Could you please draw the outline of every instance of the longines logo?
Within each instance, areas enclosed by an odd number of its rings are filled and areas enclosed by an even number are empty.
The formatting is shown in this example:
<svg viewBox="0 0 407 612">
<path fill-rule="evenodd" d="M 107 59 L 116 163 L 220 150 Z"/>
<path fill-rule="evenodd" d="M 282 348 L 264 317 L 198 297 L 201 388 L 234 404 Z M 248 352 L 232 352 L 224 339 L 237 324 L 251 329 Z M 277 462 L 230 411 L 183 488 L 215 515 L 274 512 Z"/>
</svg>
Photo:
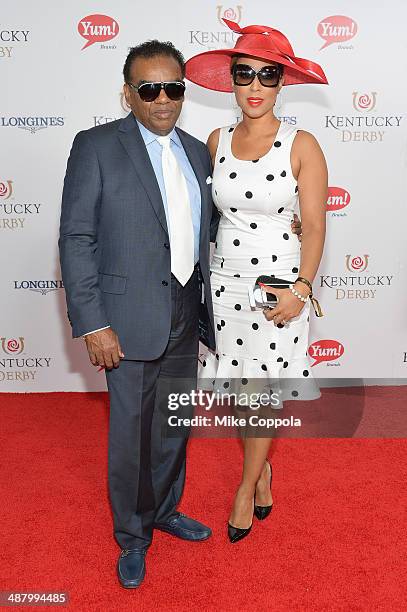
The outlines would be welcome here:
<svg viewBox="0 0 407 612">
<path fill-rule="evenodd" d="M 403 117 L 402 115 L 378 115 L 372 112 L 375 108 L 377 103 L 377 92 L 373 91 L 369 93 L 352 92 L 352 102 L 353 108 L 360 114 L 356 115 L 329 115 L 325 116 L 325 128 L 332 128 L 339 131 L 341 142 L 364 142 L 375 143 L 382 142 L 387 130 L 379 128 L 399 128 Z"/>
<path fill-rule="evenodd" d="M 323 45 L 320 49 L 321 50 L 333 44 L 338 44 L 338 49 L 347 49 L 345 50 L 353 49 L 353 45 L 341 45 L 340 43 L 348 41 L 354 37 L 358 30 L 356 22 L 349 17 L 342 15 L 333 15 L 335 16 L 326 17 L 318 23 L 317 32 L 321 38 L 325 41 Z"/>
<path fill-rule="evenodd" d="M 80 20 L 77 26 L 77 28 L 79 35 L 87 41 L 82 48 L 82 50 L 96 43 L 103 43 L 111 40 L 117 36 L 119 32 L 119 25 L 116 20 L 109 16 L 101 14 L 93 14 L 85 17 Z M 116 49 L 116 45 L 109 45 L 101 44 L 100 49 Z"/>
<path fill-rule="evenodd" d="M 64 288 L 62 280 L 28 280 L 18 281 L 14 280 L 14 290 L 28 290 L 39 293 L 42 295 L 47 295 L 48 293 L 56 291 Z"/>
<path fill-rule="evenodd" d="M 42 203 L 36 203 L 16 202 L 14 197 L 13 182 L 12 180 L 4 180 L 0 178 L 0 230 L 10 230 L 12 231 L 24 229 L 27 218 L 32 218 L 40 214 Z"/>
<path fill-rule="evenodd" d="M 328 195 L 326 207 L 326 211 L 331 213 L 331 217 L 344 217 L 348 215 L 343 209 L 349 205 L 351 199 L 350 194 L 345 188 L 332 186 L 328 188 Z"/>
<path fill-rule="evenodd" d="M 224 8 L 223 5 L 216 6 L 217 16 L 218 23 L 224 28 L 220 31 L 212 31 L 190 30 L 188 44 L 197 44 L 203 46 L 209 50 L 217 48 L 221 46 L 233 47 L 239 35 L 233 32 L 226 26 L 222 20 L 224 18 L 239 23 L 242 17 L 242 6 L 238 5 L 234 7 Z"/>
<path fill-rule="evenodd" d="M 36 116 L 27 116 L 23 117 L 15 116 L 7 117 L 3 115 L 0 119 L 0 127 L 13 128 L 18 128 L 30 131 L 33 134 L 40 130 L 42 130 L 51 127 L 60 127 L 64 126 L 64 117 Z"/>
<path fill-rule="evenodd" d="M 5 29 L 0 31 L 0 43 L 13 43 L 11 44 L 27 43 L 29 38 L 30 30 L 13 30 Z M 3 59 L 10 59 L 14 51 L 14 46 L 0 46 L 0 61 Z"/>
<path fill-rule="evenodd" d="M 382 287 L 390 287 L 394 277 L 393 275 L 373 274 L 368 270 L 369 258 L 368 254 L 352 256 L 348 253 L 345 257 L 345 269 L 351 274 L 345 274 L 340 276 L 320 275 L 320 287 L 331 289 L 335 290 L 337 300 L 370 300 L 377 298 L 377 292 Z"/>
<path fill-rule="evenodd" d="M 0 382 L 24 382 L 36 380 L 37 374 L 45 368 L 49 368 L 51 363 L 51 357 L 27 356 L 25 352 L 25 339 L 21 336 L 17 338 L 0 337 L 1 348 L 0 353 Z"/>
<path fill-rule="evenodd" d="M 340 341 L 329 339 L 325 339 L 316 341 L 311 344 L 308 349 L 308 354 L 315 362 L 311 364 L 311 368 L 325 361 L 327 366 L 339 366 L 338 359 L 344 354 L 344 345 L 339 342 Z"/>
</svg>

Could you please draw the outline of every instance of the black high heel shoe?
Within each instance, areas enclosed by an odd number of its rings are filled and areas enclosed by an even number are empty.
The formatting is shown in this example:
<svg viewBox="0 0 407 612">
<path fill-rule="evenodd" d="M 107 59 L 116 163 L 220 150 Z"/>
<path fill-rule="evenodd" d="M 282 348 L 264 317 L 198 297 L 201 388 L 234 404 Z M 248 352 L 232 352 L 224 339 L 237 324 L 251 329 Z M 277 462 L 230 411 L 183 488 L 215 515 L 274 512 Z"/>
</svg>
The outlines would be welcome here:
<svg viewBox="0 0 407 612">
<path fill-rule="evenodd" d="M 247 536 L 248 536 L 251 530 L 252 526 L 252 524 L 247 528 L 239 528 L 235 527 L 228 522 L 228 534 L 229 540 L 231 543 L 235 543 L 241 540 Z"/>
<path fill-rule="evenodd" d="M 254 514 L 258 520 L 263 520 L 267 518 L 272 510 L 273 504 L 269 506 L 260 506 L 255 504 L 254 507 Z M 270 462 L 269 462 L 267 458 L 266 461 L 270 468 L 270 487 L 271 489 L 272 477 L 272 467 Z"/>
<path fill-rule="evenodd" d="M 253 520 L 251 524 L 248 528 L 239 528 L 234 526 L 230 523 L 229 522 L 227 523 L 228 529 L 228 534 L 229 540 L 231 543 L 235 543 L 241 540 L 247 536 L 248 536 L 252 528 L 252 526 Z M 254 503 L 254 498 L 253 501 Z"/>
</svg>

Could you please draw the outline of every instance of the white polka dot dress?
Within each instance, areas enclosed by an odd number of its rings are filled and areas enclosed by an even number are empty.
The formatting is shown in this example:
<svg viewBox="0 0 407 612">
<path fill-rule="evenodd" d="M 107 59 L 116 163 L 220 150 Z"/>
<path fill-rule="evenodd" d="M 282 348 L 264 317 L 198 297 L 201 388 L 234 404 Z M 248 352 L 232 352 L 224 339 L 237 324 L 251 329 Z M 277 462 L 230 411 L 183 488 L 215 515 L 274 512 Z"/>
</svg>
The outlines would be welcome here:
<svg viewBox="0 0 407 612">
<path fill-rule="evenodd" d="M 314 399 L 320 397 L 320 391 L 313 378 L 307 353 L 310 303 L 306 302 L 300 314 L 284 326 L 266 320 L 262 311 L 252 309 L 249 302 L 248 287 L 253 286 L 259 275 L 266 274 L 293 281 L 297 278 L 300 264 L 300 242 L 291 229 L 291 223 L 298 204 L 298 187 L 291 170 L 290 153 L 297 128 L 281 122 L 273 146 L 263 157 L 250 161 L 237 159 L 231 152 L 231 143 L 235 125 L 221 128 L 213 175 L 212 191 L 214 202 L 221 214 L 211 266 L 211 279 L 216 335 L 216 352 L 208 351 L 200 357 L 198 373 L 199 387 L 220 392 L 248 393 L 255 389 L 273 387 L 273 393 L 278 392 L 280 401 L 287 399 Z"/>
</svg>

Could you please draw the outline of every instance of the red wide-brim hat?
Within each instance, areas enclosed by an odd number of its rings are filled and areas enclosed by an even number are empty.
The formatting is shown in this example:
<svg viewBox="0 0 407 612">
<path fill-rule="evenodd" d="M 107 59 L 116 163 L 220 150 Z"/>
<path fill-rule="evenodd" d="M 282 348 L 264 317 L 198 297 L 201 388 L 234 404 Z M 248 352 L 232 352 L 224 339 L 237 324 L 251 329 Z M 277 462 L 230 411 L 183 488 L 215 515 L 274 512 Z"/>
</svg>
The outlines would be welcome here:
<svg viewBox="0 0 407 612">
<path fill-rule="evenodd" d="M 268 62 L 275 62 L 284 66 L 284 85 L 301 84 L 328 84 L 327 79 L 320 65 L 310 60 L 296 57 L 290 43 L 283 33 L 267 26 L 253 25 L 242 28 L 236 23 L 226 19 L 222 19 L 232 31 L 241 34 L 233 49 L 221 49 L 203 52 L 189 59 L 186 63 L 186 79 L 208 89 L 224 92 L 233 92 L 230 65 L 231 57 L 237 55 L 260 58 Z"/>
</svg>

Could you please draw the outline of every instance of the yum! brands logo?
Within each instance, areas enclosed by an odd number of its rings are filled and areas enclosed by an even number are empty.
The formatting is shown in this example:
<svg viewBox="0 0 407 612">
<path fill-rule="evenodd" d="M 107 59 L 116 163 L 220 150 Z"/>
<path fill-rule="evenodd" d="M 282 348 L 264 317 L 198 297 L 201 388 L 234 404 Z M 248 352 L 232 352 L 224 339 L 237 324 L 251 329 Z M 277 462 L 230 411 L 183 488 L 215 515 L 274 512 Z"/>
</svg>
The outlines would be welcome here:
<svg viewBox="0 0 407 612">
<path fill-rule="evenodd" d="M 341 142 L 345 143 L 354 142 L 364 142 L 376 144 L 383 141 L 387 133 L 388 129 L 400 128 L 403 115 L 379 114 L 375 113 L 377 103 L 378 93 L 374 91 L 361 93 L 356 91 L 352 92 L 352 108 L 358 113 L 355 115 L 325 115 L 325 128 L 333 129 L 337 131 Z"/>
<path fill-rule="evenodd" d="M 308 351 L 309 357 L 315 360 L 311 365 L 311 367 L 315 366 L 323 362 L 327 362 L 327 366 L 336 366 L 341 365 L 337 362 L 344 352 L 344 346 L 339 341 L 330 339 L 325 339 L 316 341 L 309 346 Z"/>
<path fill-rule="evenodd" d="M 368 269 L 370 257 L 368 254 L 360 255 L 355 255 L 347 254 L 345 257 L 345 266 L 346 273 L 341 275 L 320 275 L 320 288 L 333 289 L 337 300 L 371 300 L 376 298 L 378 292 L 391 286 L 395 275 L 387 274 L 379 274 L 373 273 Z"/>
<path fill-rule="evenodd" d="M 326 211 L 332 213 L 331 217 L 342 217 L 347 216 L 347 213 L 342 210 L 349 205 L 351 199 L 350 194 L 345 188 L 332 186 L 328 188 L 328 196 L 326 206 Z"/>
<path fill-rule="evenodd" d="M 357 33 L 358 27 L 355 21 L 351 17 L 340 15 L 332 15 L 334 16 L 327 17 L 320 21 L 317 26 L 317 32 L 321 38 L 325 41 L 320 50 L 322 50 L 333 44 L 338 44 L 338 49 L 353 49 L 353 45 L 341 45 L 340 43 L 346 42 L 352 39 Z"/>
<path fill-rule="evenodd" d="M 101 43 L 109 41 L 116 37 L 119 32 L 119 25 L 117 21 L 110 16 L 99 14 L 93 14 L 83 18 L 79 22 L 77 28 L 78 32 L 86 41 L 85 45 L 81 48 L 83 50 L 96 43 Z M 115 49 L 116 45 L 104 45 L 102 43 L 100 48 Z"/>
<path fill-rule="evenodd" d="M 233 47 L 239 35 L 231 31 L 222 20 L 224 18 L 240 23 L 242 16 L 242 6 L 238 5 L 234 7 L 230 7 L 226 8 L 222 5 L 217 5 L 216 10 L 217 19 L 223 30 L 217 31 L 212 31 L 192 30 L 188 31 L 189 36 L 188 43 L 194 45 L 199 45 L 204 47 L 209 50 L 225 47 Z"/>
</svg>

